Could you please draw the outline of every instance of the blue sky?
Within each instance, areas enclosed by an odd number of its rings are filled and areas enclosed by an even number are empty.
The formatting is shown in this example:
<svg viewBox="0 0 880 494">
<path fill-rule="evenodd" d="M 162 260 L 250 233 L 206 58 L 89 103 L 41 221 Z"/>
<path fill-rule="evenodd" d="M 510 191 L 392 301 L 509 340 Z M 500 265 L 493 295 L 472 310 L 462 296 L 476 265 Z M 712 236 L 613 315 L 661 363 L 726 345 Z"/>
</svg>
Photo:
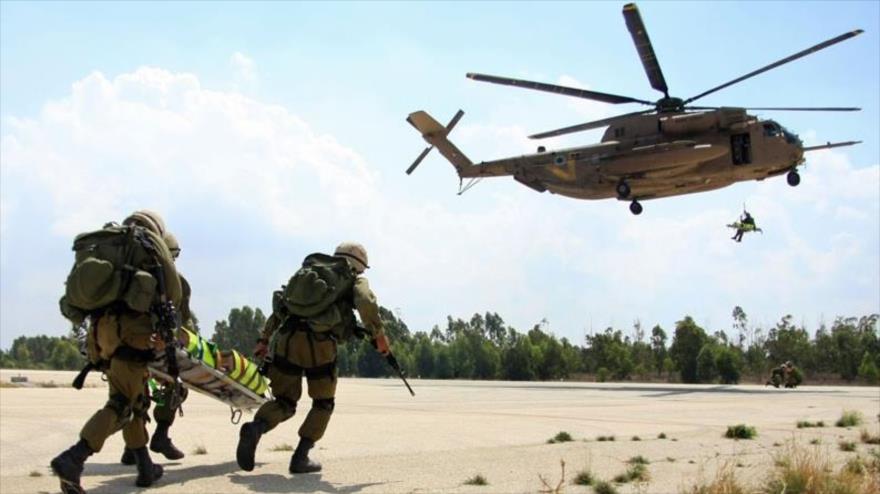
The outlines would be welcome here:
<svg viewBox="0 0 880 494">
<path fill-rule="evenodd" d="M 640 109 L 633 105 L 609 105 L 475 82 L 463 77 L 471 71 L 573 85 L 650 100 L 660 97 L 648 84 L 616 2 L 510 3 L 32 3 L 0 2 L 0 303 L 0 348 L 20 334 L 62 334 L 68 329 L 56 306 L 71 259 L 71 237 L 143 206 L 159 210 L 184 246 L 179 265 L 194 287 L 193 307 L 208 330 L 235 305 L 269 306 L 271 291 L 286 281 L 304 255 L 352 238 L 367 245 L 374 268 L 368 274 L 381 303 L 396 310 L 415 331 L 491 309 L 522 330 L 546 318 L 553 332 L 582 343 L 584 332 L 612 325 L 628 330 L 636 319 L 668 328 L 687 313 L 712 330 L 730 329 L 732 306 L 741 305 L 755 324 L 770 325 L 788 312 L 812 328 L 837 316 L 880 312 L 880 8 L 878 2 L 643 2 L 638 4 L 673 96 L 685 98 L 844 32 L 861 27 L 865 34 L 701 99 L 700 104 L 756 106 L 861 106 L 860 113 L 759 113 L 777 120 L 810 143 L 859 139 L 862 145 L 811 154 L 798 189 L 780 179 L 740 184 L 715 192 L 644 203 L 645 213 L 636 219 L 617 201 L 580 201 L 533 192 L 509 179 L 485 180 L 464 196 L 456 196 L 457 178 L 448 163 L 432 154 L 410 178 L 402 173 L 425 145 L 404 119 L 409 112 L 423 108 L 444 122 L 460 107 L 467 113 L 451 137 L 472 158 L 480 161 L 535 149 L 529 133 Z M 766 232 L 735 245 L 724 227 L 746 203 Z M 597 130 L 547 142 L 548 147 L 591 143 L 602 135 Z"/>
</svg>

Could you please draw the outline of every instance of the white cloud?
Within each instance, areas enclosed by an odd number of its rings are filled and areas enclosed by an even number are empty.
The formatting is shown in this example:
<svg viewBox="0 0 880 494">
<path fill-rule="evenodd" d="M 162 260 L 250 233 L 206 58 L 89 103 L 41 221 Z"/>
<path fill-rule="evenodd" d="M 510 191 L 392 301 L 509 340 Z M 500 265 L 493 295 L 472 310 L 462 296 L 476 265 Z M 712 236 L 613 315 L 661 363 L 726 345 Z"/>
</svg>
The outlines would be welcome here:
<svg viewBox="0 0 880 494">
<path fill-rule="evenodd" d="M 257 79 L 256 63 L 251 58 L 240 52 L 236 51 L 230 58 L 230 64 L 233 68 L 236 81 L 246 85 L 255 83 Z"/>
<path fill-rule="evenodd" d="M 308 221 L 325 216 L 327 207 L 318 204 L 329 200 L 337 207 L 353 207 L 367 203 L 373 194 L 373 176 L 359 156 L 329 136 L 319 135 L 286 109 L 261 103 L 236 93 L 226 93 L 202 89 L 195 76 L 145 67 L 111 80 L 97 72 L 74 84 L 69 98 L 46 104 L 37 120 L 12 120 L 2 142 L 5 180 L 33 182 L 45 190 L 54 207 L 54 233 L 70 235 L 96 224 L 99 217 L 118 216 L 142 204 L 154 204 L 156 208 L 172 208 L 180 197 L 204 197 L 208 203 L 221 202 L 268 218 L 280 230 L 295 231 Z"/>
<path fill-rule="evenodd" d="M 171 225 L 189 225 L 177 235 L 184 241 L 211 244 L 194 255 L 184 247 L 185 270 L 196 289 L 195 308 L 204 322 L 224 318 L 230 306 L 256 303 L 266 309 L 270 289 L 281 283 L 308 248 L 326 249 L 344 239 L 358 240 L 367 245 L 375 269 L 367 272 L 384 306 L 401 308 L 411 327 L 422 330 L 443 322 L 447 314 L 463 317 L 478 311 L 495 310 L 521 330 L 547 316 L 555 329 L 580 342 L 577 332 L 595 315 L 598 328 L 610 320 L 626 325 L 637 316 L 649 325 L 690 314 L 722 322 L 734 304 L 768 309 L 772 320 L 782 311 L 808 311 L 820 300 L 847 296 L 868 307 L 878 292 L 876 240 L 880 210 L 880 166 L 856 167 L 838 150 L 812 154 L 800 188 L 791 189 L 780 178 L 696 196 L 648 202 L 643 216 L 631 216 L 622 202 L 578 201 L 531 191 L 502 177 L 462 198 L 444 196 L 443 202 L 421 197 L 406 199 L 390 193 L 379 171 L 383 157 L 366 158 L 331 135 L 319 134 L 291 110 L 233 92 L 204 89 L 196 75 L 144 67 L 112 78 L 96 72 L 73 84 L 67 97 L 47 103 L 35 118 L 7 118 L 0 144 L 4 285 L 3 326 L 24 327 L 34 311 L 20 301 L 53 308 L 69 262 L 10 266 L 10 259 L 24 259 L 17 241 L 31 229 L 60 256 L 69 253 L 70 236 L 145 206 L 164 212 Z M 519 125 L 459 124 L 453 138 L 475 161 L 532 152 L 535 145 Z M 738 215 L 742 196 L 767 232 L 735 245 L 724 225 Z M 858 293 L 837 294 L 860 266 Z M 197 230 L 202 225 L 226 225 L 223 231 Z M 810 222 L 822 225 L 822 237 L 814 235 Z M 32 224 L 35 217 L 46 218 L 49 224 Z M 17 286 L 9 273 L 23 275 Z"/>
</svg>

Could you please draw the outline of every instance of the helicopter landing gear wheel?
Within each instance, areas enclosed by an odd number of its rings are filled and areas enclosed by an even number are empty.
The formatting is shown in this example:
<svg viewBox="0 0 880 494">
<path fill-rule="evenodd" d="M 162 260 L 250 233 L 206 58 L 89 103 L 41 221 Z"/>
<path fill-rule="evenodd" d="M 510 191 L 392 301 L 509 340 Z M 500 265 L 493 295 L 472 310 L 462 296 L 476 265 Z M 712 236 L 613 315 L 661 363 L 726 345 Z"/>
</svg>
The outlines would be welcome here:
<svg viewBox="0 0 880 494">
<path fill-rule="evenodd" d="M 637 215 L 641 214 L 643 210 L 642 206 L 638 201 L 634 200 L 630 204 L 629 208 L 632 214 Z"/>
<path fill-rule="evenodd" d="M 624 199 L 630 195 L 631 191 L 630 186 L 626 182 L 621 180 L 616 186 L 616 191 L 619 198 Z"/>
<path fill-rule="evenodd" d="M 794 170 L 792 170 L 787 173 L 786 179 L 788 184 L 793 187 L 799 185 L 800 181 L 800 176 L 798 172 Z"/>
</svg>

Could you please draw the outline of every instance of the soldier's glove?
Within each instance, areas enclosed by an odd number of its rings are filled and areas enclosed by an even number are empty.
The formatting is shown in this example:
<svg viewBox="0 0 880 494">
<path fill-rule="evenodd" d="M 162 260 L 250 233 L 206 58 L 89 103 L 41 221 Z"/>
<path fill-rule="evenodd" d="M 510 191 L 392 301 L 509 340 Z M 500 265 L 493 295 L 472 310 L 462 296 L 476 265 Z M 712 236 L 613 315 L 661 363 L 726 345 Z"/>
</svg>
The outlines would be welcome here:
<svg viewBox="0 0 880 494">
<path fill-rule="evenodd" d="M 381 333 L 373 339 L 373 344 L 376 349 L 381 355 L 386 357 L 390 354 L 390 350 L 389 343 L 385 335 Z"/>
<path fill-rule="evenodd" d="M 259 339 L 253 351 L 253 355 L 258 359 L 264 359 L 268 353 L 268 342 L 264 339 Z"/>
</svg>

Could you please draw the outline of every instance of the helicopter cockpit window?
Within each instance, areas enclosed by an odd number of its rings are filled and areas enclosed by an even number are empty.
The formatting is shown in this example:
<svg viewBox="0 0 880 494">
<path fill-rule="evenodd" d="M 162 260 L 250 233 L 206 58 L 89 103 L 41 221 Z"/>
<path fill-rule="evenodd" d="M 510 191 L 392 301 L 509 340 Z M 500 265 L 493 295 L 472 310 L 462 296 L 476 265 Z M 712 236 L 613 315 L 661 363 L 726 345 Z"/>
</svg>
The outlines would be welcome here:
<svg viewBox="0 0 880 494">
<path fill-rule="evenodd" d="M 774 122 L 765 122 L 763 125 L 764 135 L 768 137 L 775 137 L 781 135 L 781 130 L 778 124 Z"/>
<path fill-rule="evenodd" d="M 796 135 L 784 128 L 783 127 L 782 132 L 787 143 L 792 144 L 798 144 L 801 142 L 797 135 Z"/>
</svg>

